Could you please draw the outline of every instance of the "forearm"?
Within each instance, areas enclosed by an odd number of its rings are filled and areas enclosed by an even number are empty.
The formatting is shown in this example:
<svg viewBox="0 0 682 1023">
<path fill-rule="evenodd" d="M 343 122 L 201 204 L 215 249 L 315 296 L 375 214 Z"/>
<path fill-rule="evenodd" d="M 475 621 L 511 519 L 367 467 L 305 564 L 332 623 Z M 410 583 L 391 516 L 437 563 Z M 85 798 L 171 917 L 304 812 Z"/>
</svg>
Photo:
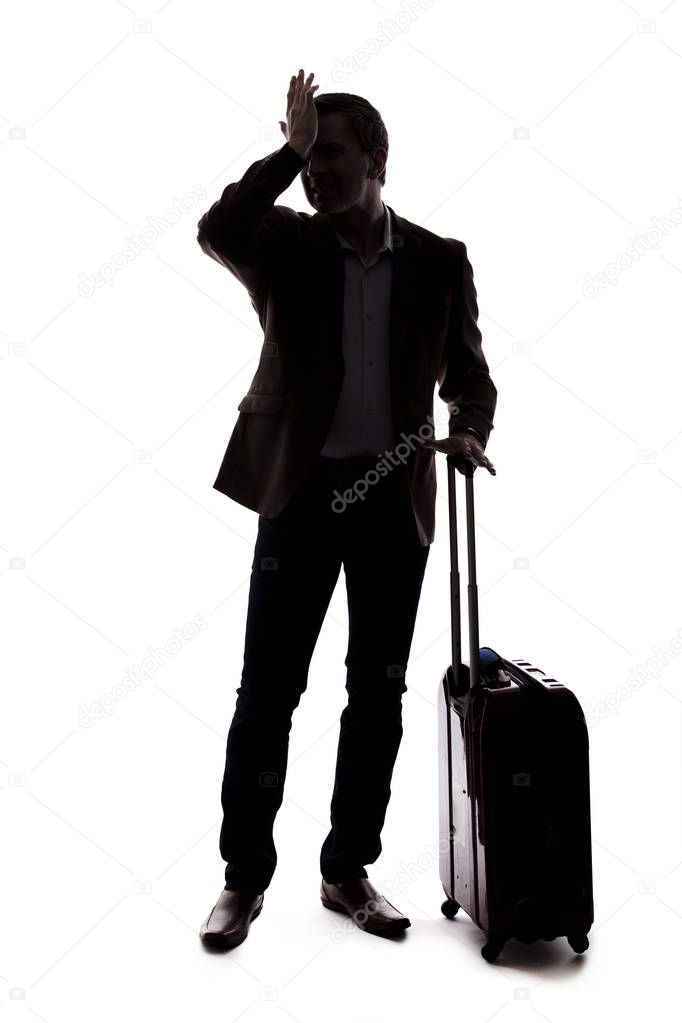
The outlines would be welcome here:
<svg viewBox="0 0 682 1023">
<path fill-rule="evenodd" d="M 273 209 L 276 198 L 289 187 L 303 166 L 303 157 L 286 142 L 280 149 L 251 165 L 240 180 L 227 186 L 220 197 L 202 217 L 198 223 L 198 242 L 203 249 L 207 246 L 221 254 L 239 257 L 251 253 L 259 228 L 268 231 L 267 216 Z"/>
</svg>

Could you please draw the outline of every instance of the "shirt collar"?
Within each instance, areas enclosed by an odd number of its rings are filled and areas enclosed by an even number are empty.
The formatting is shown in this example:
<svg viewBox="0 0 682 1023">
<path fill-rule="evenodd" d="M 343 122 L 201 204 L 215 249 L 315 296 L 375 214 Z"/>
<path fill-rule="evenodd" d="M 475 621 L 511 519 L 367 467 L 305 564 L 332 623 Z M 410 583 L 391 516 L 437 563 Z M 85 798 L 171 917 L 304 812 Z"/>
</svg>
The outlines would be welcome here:
<svg viewBox="0 0 682 1023">
<path fill-rule="evenodd" d="M 385 213 L 383 242 L 378 251 L 379 252 L 386 250 L 393 252 L 392 221 L 391 210 L 382 202 Z M 342 247 L 355 251 L 355 248 L 348 242 L 337 232 L 335 233 Z"/>
</svg>

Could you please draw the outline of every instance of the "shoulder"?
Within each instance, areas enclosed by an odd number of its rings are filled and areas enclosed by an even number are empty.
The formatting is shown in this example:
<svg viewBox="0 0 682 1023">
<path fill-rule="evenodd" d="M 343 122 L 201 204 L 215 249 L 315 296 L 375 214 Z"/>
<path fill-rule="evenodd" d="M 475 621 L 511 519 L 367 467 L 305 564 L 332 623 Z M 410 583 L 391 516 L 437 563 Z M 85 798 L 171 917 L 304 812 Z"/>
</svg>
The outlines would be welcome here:
<svg viewBox="0 0 682 1023">
<path fill-rule="evenodd" d="M 467 248 L 464 242 L 455 238 L 445 238 L 397 214 L 391 206 L 392 226 L 393 233 L 398 235 L 403 231 L 407 231 L 420 242 L 423 252 L 435 263 L 440 263 L 449 268 L 462 268 L 467 258 Z M 291 240 L 307 233 L 315 214 L 295 210 L 284 205 L 274 205 L 262 220 L 283 237 Z"/>
<path fill-rule="evenodd" d="M 399 223 L 409 229 L 414 236 L 419 239 L 425 250 L 435 258 L 460 264 L 466 256 L 467 250 L 464 242 L 455 238 L 445 238 L 417 224 L 410 221 L 406 218 L 397 216 L 393 210 L 394 224 Z"/>
<path fill-rule="evenodd" d="M 269 228 L 284 233 L 299 230 L 303 222 L 306 215 L 298 212 L 289 207 L 282 205 L 273 205 L 262 218 L 260 224 L 267 224 Z"/>
</svg>

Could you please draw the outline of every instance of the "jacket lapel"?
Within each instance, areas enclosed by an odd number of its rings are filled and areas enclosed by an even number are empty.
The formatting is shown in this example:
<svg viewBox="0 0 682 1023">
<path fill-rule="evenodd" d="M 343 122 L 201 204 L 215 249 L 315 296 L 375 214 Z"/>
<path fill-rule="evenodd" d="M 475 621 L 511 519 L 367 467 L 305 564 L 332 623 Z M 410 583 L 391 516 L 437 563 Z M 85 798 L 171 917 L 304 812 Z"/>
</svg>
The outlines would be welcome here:
<svg viewBox="0 0 682 1023">
<path fill-rule="evenodd" d="M 417 344 L 420 333 L 420 312 L 417 300 L 419 292 L 419 276 L 424 270 L 421 254 L 422 242 L 406 220 L 398 217 L 390 206 L 393 228 L 393 269 L 391 299 L 390 340 L 390 378 L 394 425 L 397 435 L 403 428 L 408 396 L 408 365 L 414 365 L 414 360 L 407 357 L 408 344 Z"/>
</svg>

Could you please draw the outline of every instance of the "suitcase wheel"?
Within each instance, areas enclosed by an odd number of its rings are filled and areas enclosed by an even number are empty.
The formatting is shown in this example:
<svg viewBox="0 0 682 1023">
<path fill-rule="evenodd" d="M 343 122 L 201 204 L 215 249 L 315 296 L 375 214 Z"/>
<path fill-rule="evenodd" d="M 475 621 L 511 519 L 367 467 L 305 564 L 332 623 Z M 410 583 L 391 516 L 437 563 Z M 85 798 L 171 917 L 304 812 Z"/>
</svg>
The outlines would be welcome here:
<svg viewBox="0 0 682 1023">
<path fill-rule="evenodd" d="M 567 934 L 567 940 L 572 949 L 579 954 L 585 951 L 589 946 L 589 942 L 586 934 Z"/>
<path fill-rule="evenodd" d="M 441 911 L 446 918 L 453 919 L 460 908 L 460 904 L 453 900 L 448 898 L 441 904 Z"/>
<path fill-rule="evenodd" d="M 481 954 L 486 961 L 490 962 L 494 962 L 497 958 L 505 943 L 506 939 L 489 934 L 487 943 L 481 950 Z"/>
</svg>

